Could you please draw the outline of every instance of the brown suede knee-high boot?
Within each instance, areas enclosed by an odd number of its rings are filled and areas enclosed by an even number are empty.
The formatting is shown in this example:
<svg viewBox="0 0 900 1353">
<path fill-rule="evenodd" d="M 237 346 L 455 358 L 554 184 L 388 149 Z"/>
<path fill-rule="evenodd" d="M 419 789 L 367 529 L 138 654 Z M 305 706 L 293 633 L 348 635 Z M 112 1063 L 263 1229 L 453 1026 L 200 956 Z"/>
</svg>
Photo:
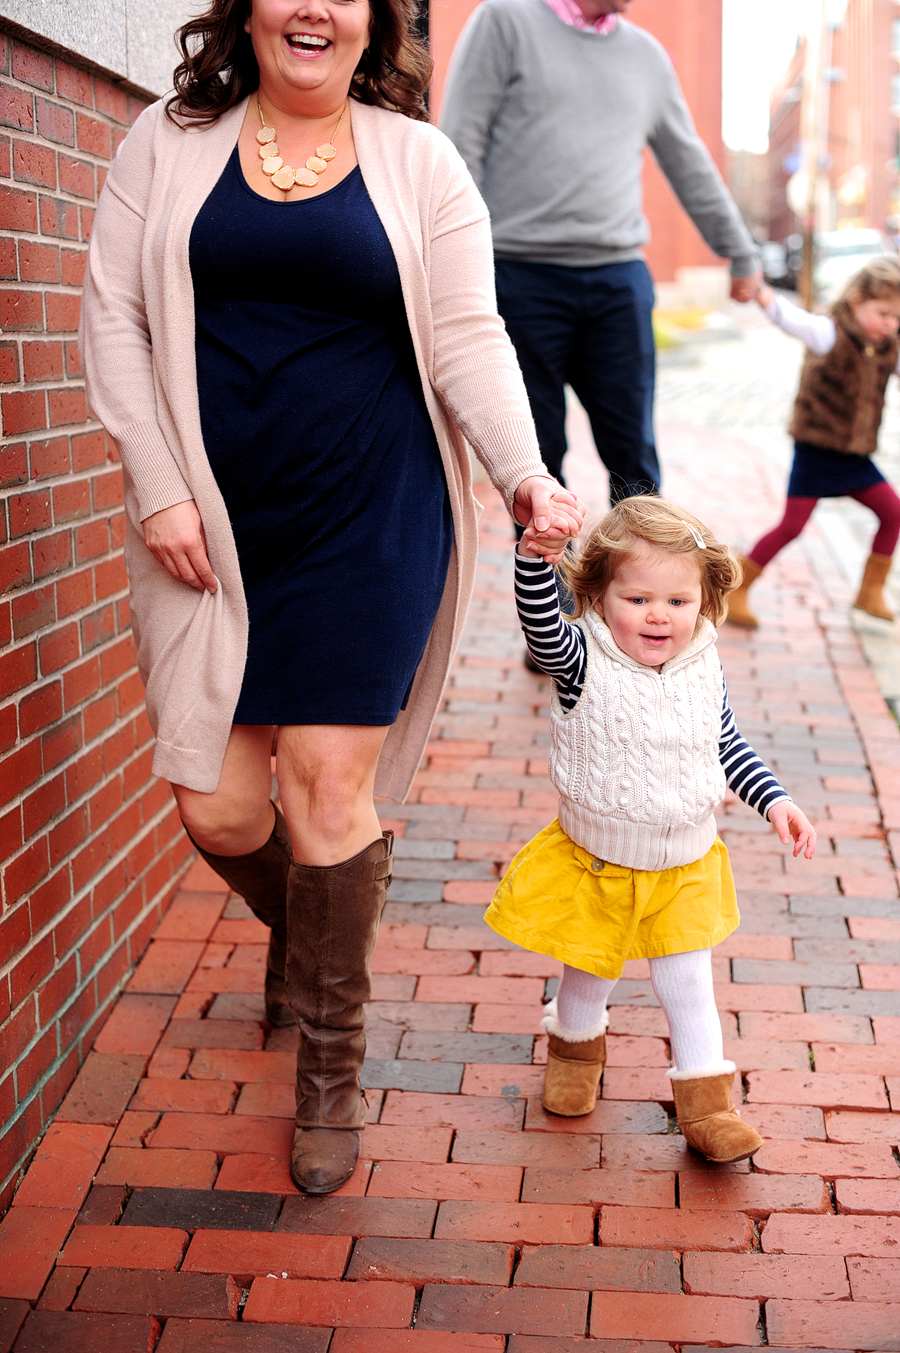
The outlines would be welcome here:
<svg viewBox="0 0 900 1353">
<path fill-rule="evenodd" d="M 365 1110 L 359 1076 L 365 1053 L 365 1005 L 371 994 L 369 963 L 391 876 L 393 833 L 389 831 L 357 855 L 334 866 L 308 866 L 292 861 L 288 885 L 287 998 L 300 1030 L 297 1059 L 296 1114 L 291 1174 L 299 1188 L 311 1193 L 331 1193 L 351 1176 L 358 1158 Z"/>
<path fill-rule="evenodd" d="M 265 985 L 266 1017 L 272 1025 L 283 1028 L 295 1022 L 285 997 L 285 959 L 287 939 L 287 885 L 291 854 L 290 840 L 285 819 L 275 804 L 275 824 L 269 840 L 257 850 L 241 856 L 223 856 L 213 854 L 203 849 L 189 836 L 201 856 L 232 890 L 244 898 L 254 915 L 271 929 L 267 958 Z"/>
</svg>

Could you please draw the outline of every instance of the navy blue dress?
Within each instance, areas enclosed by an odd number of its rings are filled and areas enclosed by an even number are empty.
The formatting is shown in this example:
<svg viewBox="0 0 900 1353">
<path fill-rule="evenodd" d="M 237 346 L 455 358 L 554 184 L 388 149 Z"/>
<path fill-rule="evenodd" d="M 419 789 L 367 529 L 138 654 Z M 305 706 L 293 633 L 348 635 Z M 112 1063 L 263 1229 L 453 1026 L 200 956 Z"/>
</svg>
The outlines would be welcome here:
<svg viewBox="0 0 900 1353">
<path fill-rule="evenodd" d="M 883 475 L 870 457 L 796 441 L 789 481 L 788 497 L 824 498 L 846 496 L 861 492 L 884 480 Z"/>
<path fill-rule="evenodd" d="M 190 263 L 195 295 L 197 378 L 204 445 L 231 518 L 249 610 L 249 651 L 235 723 L 391 725 L 405 703 L 443 594 L 453 537 L 445 474 L 416 365 L 396 262 L 358 167 L 327 193 L 297 202 L 270 202 L 246 184 L 237 149 L 195 220 L 190 241 Z"/>
</svg>

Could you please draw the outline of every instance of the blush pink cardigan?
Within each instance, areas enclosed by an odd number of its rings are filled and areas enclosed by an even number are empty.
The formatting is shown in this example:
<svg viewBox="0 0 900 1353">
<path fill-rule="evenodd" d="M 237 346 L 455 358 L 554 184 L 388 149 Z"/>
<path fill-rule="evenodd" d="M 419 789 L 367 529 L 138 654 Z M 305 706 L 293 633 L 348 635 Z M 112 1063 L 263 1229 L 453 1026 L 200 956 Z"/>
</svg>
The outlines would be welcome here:
<svg viewBox="0 0 900 1353">
<path fill-rule="evenodd" d="M 157 738 L 153 769 L 161 777 L 205 793 L 216 789 L 247 657 L 247 611 L 233 533 L 202 442 L 195 365 L 193 293 L 188 254 L 191 225 L 236 146 L 246 106 L 244 101 L 206 129 L 175 127 L 158 102 L 143 112 L 118 152 L 99 203 L 89 253 L 80 338 L 91 406 L 119 446 L 125 480 L 127 527 L 125 551 L 131 587 L 133 627 L 150 720 Z M 473 495 L 468 440 L 508 505 L 523 478 L 544 473 L 519 367 L 495 305 L 488 213 L 461 159 L 445 135 L 426 123 L 352 101 L 351 120 L 360 169 L 396 258 L 424 393 L 444 464 L 456 534 L 446 588 L 409 703 L 388 735 L 378 770 L 376 794 L 399 801 L 406 797 L 429 734 L 470 601 L 476 560 L 478 507 Z M 193 497 L 200 512 L 219 591 L 200 593 L 170 576 L 144 546 L 141 520 L 161 509 Z M 340 625 L 340 578 L 323 601 Z M 340 372 L 335 372 L 333 397 L 341 400 Z M 298 268 L 315 267 L 315 259 L 303 258 Z"/>
</svg>

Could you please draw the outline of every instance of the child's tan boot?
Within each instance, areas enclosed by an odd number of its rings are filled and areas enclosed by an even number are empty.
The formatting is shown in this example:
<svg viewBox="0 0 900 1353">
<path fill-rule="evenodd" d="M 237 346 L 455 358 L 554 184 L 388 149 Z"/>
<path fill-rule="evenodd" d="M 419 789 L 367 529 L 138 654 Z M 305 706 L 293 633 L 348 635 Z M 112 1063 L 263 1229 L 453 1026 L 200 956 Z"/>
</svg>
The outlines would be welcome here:
<svg viewBox="0 0 900 1353">
<path fill-rule="evenodd" d="M 867 560 L 859 591 L 853 605 L 870 615 L 886 621 L 892 621 L 896 618 L 884 599 L 883 590 L 892 562 L 892 556 L 871 554 Z"/>
<path fill-rule="evenodd" d="M 748 557 L 740 556 L 739 560 L 742 570 L 742 581 L 739 587 L 729 593 L 726 600 L 727 608 L 727 619 L 730 623 L 747 628 L 758 628 L 758 620 L 748 606 L 748 590 L 764 569 Z"/>
<path fill-rule="evenodd" d="M 741 1119 L 732 1097 L 732 1089 L 736 1068 L 734 1062 L 723 1062 L 720 1067 L 710 1070 L 680 1072 L 674 1069 L 667 1073 L 672 1083 L 678 1123 L 689 1146 L 716 1163 L 731 1163 L 751 1157 L 764 1143 L 758 1133 Z"/>
<path fill-rule="evenodd" d="M 606 1059 L 606 1033 L 609 1017 L 605 1009 L 601 1020 L 593 1029 L 576 1034 L 565 1029 L 558 1020 L 556 999 L 546 1004 L 541 1026 L 549 1036 L 548 1055 L 542 1097 L 543 1106 L 548 1112 L 567 1117 L 583 1116 L 593 1111 Z"/>
</svg>

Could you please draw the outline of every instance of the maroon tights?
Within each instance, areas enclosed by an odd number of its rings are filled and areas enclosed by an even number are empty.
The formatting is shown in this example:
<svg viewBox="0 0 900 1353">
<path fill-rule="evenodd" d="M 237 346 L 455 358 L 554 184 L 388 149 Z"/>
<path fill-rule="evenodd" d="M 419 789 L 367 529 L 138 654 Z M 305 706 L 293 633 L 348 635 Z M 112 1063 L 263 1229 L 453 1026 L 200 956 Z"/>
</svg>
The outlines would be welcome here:
<svg viewBox="0 0 900 1353">
<path fill-rule="evenodd" d="M 872 544 L 871 553 L 888 556 L 894 553 L 900 533 L 900 498 L 888 482 L 882 481 L 862 491 L 848 495 L 874 512 L 879 519 L 879 527 Z M 819 500 L 814 497 L 788 497 L 783 518 L 775 528 L 760 539 L 747 556 L 761 567 L 765 567 L 787 544 L 799 535 Z"/>
</svg>

